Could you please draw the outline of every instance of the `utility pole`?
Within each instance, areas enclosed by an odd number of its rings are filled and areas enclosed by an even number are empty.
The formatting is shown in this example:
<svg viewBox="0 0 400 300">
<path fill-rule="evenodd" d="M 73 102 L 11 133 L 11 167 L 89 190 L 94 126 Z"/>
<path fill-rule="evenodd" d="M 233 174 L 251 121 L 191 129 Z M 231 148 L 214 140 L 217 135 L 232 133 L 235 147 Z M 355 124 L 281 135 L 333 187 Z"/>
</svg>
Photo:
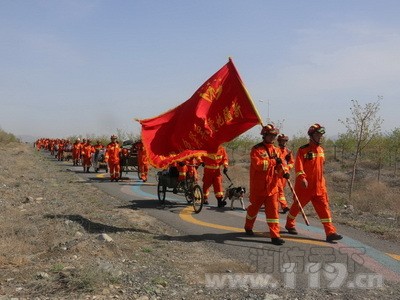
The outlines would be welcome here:
<svg viewBox="0 0 400 300">
<path fill-rule="evenodd" d="M 270 122 L 270 100 L 268 99 L 266 100 L 267 104 L 267 124 L 271 123 Z M 259 100 L 259 102 L 263 103 L 265 101 L 263 100 Z"/>
</svg>

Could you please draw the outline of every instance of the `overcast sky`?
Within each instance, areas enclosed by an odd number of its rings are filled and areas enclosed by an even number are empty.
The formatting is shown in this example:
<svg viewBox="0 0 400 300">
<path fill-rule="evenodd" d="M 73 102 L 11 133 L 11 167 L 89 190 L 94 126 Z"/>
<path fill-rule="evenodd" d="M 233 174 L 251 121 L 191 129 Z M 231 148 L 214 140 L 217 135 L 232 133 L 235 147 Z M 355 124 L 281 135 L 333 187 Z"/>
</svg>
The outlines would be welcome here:
<svg viewBox="0 0 400 300">
<path fill-rule="evenodd" d="M 262 118 L 282 124 L 282 131 L 290 136 L 303 134 L 314 121 L 323 124 L 331 136 L 346 131 L 337 120 L 350 116 L 351 99 L 357 99 L 361 105 L 376 101 L 382 96 L 379 115 L 384 119 L 383 130 L 389 132 L 399 126 L 400 100 L 400 1 L 380 0 L 251 1 L 219 0 L 179 1 L 57 0 L 0 0 L 0 128 L 13 134 L 46 137 L 64 137 L 81 134 L 113 134 L 119 129 L 139 135 L 140 125 L 133 118 L 149 118 L 160 114 L 188 100 L 200 85 L 232 58 Z"/>
</svg>

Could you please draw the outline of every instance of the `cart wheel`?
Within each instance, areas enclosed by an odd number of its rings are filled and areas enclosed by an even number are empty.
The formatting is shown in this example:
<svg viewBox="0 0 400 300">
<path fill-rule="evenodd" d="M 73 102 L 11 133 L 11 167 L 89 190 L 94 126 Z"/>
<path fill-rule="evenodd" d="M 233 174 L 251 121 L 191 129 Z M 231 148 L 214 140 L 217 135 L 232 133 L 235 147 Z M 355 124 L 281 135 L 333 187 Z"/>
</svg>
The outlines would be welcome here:
<svg viewBox="0 0 400 300">
<path fill-rule="evenodd" d="M 158 182 L 157 191 L 158 198 L 161 204 L 164 204 L 166 196 L 166 186 L 161 184 L 162 183 Z"/>
<path fill-rule="evenodd" d="M 195 213 L 199 213 L 202 209 L 204 200 L 203 193 L 201 187 L 198 185 L 194 185 L 193 188 L 193 199 L 192 203 Z"/>
</svg>

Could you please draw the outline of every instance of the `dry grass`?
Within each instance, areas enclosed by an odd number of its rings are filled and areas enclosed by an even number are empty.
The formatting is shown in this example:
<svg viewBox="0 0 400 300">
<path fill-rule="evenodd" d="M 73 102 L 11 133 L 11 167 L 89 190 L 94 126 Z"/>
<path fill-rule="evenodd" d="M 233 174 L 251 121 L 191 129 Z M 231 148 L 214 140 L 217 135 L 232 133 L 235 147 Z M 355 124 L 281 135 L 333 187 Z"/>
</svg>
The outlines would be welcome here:
<svg viewBox="0 0 400 300">
<path fill-rule="evenodd" d="M 334 216 L 339 215 L 336 219 L 343 223 L 385 236 L 390 239 L 396 239 L 400 238 L 400 230 L 395 228 L 400 227 L 400 201 L 397 201 L 397 196 L 400 191 L 398 181 L 392 173 L 392 170 L 381 170 L 381 182 L 378 181 L 376 168 L 368 169 L 365 168 L 366 164 L 362 164 L 362 168 L 358 169 L 357 176 L 356 187 L 353 193 L 352 200 L 349 200 L 349 182 L 351 174 L 350 169 L 351 164 L 346 165 L 340 162 L 332 160 L 328 160 L 325 167 L 325 174 L 327 182 L 330 201 Z M 248 187 L 249 183 L 249 154 L 238 151 L 235 155 L 235 164 L 231 166 L 228 174 L 231 178 L 235 185 L 239 185 Z M 305 209 L 306 213 L 310 216 L 316 216 L 315 212 L 311 205 L 307 205 Z M 287 187 L 286 193 L 289 204 L 292 196 L 290 191 Z M 291 180 L 294 184 L 294 174 L 292 169 Z M 353 210 L 349 214 L 349 206 Z M 224 178 L 225 183 L 229 182 Z"/>
<path fill-rule="evenodd" d="M 1 129 L 0 130 L 0 141 L 2 144 L 6 144 L 14 142 L 18 142 L 18 140 L 13 134 L 9 133 L 6 132 Z"/>
</svg>

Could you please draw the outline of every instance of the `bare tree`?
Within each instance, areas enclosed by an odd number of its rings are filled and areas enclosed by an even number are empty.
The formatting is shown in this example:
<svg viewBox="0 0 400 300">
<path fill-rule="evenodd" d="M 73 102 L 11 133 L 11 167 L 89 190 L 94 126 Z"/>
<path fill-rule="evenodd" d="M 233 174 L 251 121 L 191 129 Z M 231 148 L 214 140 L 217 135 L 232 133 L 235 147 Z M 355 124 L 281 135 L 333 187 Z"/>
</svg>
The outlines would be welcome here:
<svg viewBox="0 0 400 300">
<path fill-rule="evenodd" d="M 351 200 L 356 175 L 356 171 L 360 156 L 363 150 L 371 141 L 374 137 L 380 134 L 381 129 L 381 125 L 383 121 L 378 115 L 380 104 L 379 100 L 383 97 L 378 96 L 378 101 L 371 103 L 367 103 L 363 108 L 357 100 L 351 100 L 352 104 L 351 110 L 351 116 L 346 118 L 345 121 L 339 120 L 347 129 L 347 134 L 355 139 L 356 142 L 355 147 L 355 154 L 352 168 L 352 172 L 349 190 L 349 200 Z"/>
</svg>

